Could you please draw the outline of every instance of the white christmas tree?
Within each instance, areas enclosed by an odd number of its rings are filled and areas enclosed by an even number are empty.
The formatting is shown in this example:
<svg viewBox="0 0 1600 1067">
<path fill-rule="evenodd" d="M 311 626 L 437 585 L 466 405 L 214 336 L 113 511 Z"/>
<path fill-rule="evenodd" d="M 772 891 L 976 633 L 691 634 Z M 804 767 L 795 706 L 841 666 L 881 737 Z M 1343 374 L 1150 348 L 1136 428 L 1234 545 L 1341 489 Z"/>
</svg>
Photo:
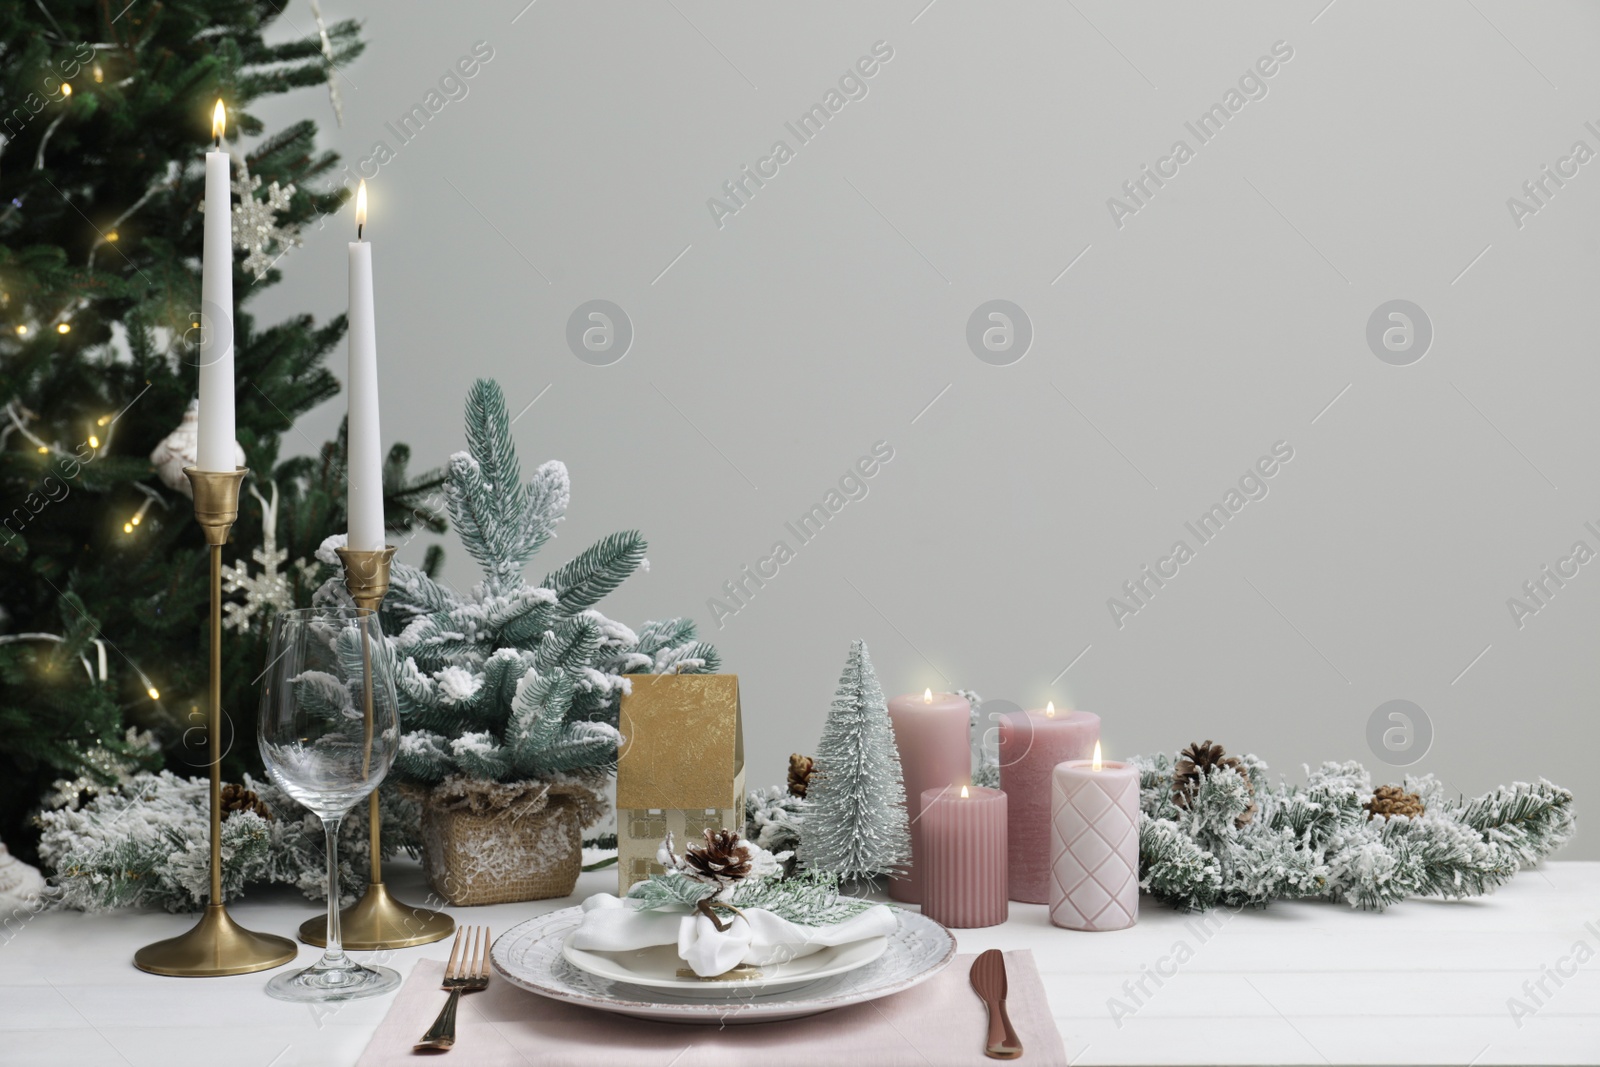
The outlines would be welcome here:
<svg viewBox="0 0 1600 1067">
<path fill-rule="evenodd" d="M 816 765 L 807 793 L 806 812 L 801 831 L 801 854 L 810 867 L 837 874 L 843 880 L 890 873 L 902 867 L 910 858 L 910 836 L 901 766 L 882 690 L 876 677 L 865 643 L 857 639 L 852 645 L 815 757 Z"/>
</svg>

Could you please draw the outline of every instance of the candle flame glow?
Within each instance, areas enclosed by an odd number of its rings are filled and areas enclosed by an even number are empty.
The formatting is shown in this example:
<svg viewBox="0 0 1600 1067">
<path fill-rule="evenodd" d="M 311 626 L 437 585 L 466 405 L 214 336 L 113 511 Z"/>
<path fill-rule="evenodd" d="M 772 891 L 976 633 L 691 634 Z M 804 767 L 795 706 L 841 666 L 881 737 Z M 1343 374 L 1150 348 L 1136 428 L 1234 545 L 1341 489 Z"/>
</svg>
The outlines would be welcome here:
<svg viewBox="0 0 1600 1067">
<path fill-rule="evenodd" d="M 1046 715 L 1052 718 L 1055 716 L 1055 711 L 1053 701 L 1047 702 Z"/>
<path fill-rule="evenodd" d="M 226 111 L 223 103 L 219 97 L 214 108 L 212 129 L 214 140 L 220 141 L 225 132 L 226 126 Z"/>
<path fill-rule="evenodd" d="M 367 193 L 364 179 L 359 182 L 356 198 L 356 221 L 358 228 L 358 237 L 365 224 L 367 216 Z"/>
<path fill-rule="evenodd" d="M 1092 763 L 1092 771 L 1098 772 L 1103 770 L 1101 743 L 1097 740 L 1095 745 Z"/>
<path fill-rule="evenodd" d="M 932 704 L 932 697 L 931 688 L 926 688 L 923 699 L 925 704 Z"/>
<path fill-rule="evenodd" d="M 962 784 L 960 792 L 960 796 L 963 798 L 968 798 L 970 797 L 968 785 Z"/>
</svg>

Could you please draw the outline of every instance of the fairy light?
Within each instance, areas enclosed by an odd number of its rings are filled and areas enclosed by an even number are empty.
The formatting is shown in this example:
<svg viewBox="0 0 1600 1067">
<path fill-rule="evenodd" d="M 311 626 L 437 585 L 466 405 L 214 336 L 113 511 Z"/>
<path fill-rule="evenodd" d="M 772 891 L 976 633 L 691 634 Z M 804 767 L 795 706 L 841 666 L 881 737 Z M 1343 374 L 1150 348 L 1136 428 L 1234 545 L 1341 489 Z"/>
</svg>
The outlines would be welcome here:
<svg viewBox="0 0 1600 1067">
<path fill-rule="evenodd" d="M 58 334 L 65 335 L 71 332 L 71 327 L 69 323 L 63 322 L 57 325 L 56 329 Z"/>
<path fill-rule="evenodd" d="M 24 324 L 20 324 L 15 327 L 15 331 L 18 336 L 26 336 L 28 332 L 28 327 Z"/>
<path fill-rule="evenodd" d="M 99 438 L 95 435 L 91 433 L 88 438 L 88 443 L 92 449 L 98 449 L 100 446 Z"/>
<path fill-rule="evenodd" d="M 104 78 L 101 66 L 98 63 L 93 66 L 92 73 L 94 80 L 97 84 L 103 83 Z"/>
<path fill-rule="evenodd" d="M 73 92 L 72 87 L 70 83 L 63 83 L 62 87 L 62 91 L 64 98 L 70 98 Z"/>
<path fill-rule="evenodd" d="M 104 236 L 107 242 L 116 242 L 120 236 L 118 231 L 114 230 Z"/>
<path fill-rule="evenodd" d="M 147 688 L 147 693 L 150 699 L 153 701 L 159 700 L 160 696 L 159 690 L 154 686 L 152 685 Z"/>
<path fill-rule="evenodd" d="M 107 415 L 103 415 L 98 419 L 96 421 L 96 425 L 103 427 L 107 425 L 111 420 L 111 416 Z"/>
<path fill-rule="evenodd" d="M 125 534 L 131 534 L 135 528 L 141 524 L 143 518 L 154 500 L 147 497 L 138 510 L 124 525 L 123 529 Z"/>
</svg>

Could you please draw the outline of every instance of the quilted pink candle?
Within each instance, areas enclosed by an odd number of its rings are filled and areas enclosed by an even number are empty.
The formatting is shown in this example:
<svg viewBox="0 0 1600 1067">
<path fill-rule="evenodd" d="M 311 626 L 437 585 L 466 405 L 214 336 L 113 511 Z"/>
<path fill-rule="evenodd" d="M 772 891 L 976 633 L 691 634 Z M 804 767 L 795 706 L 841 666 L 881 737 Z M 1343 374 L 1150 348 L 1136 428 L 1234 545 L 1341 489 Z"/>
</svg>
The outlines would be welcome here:
<svg viewBox="0 0 1600 1067">
<path fill-rule="evenodd" d="M 1085 711 L 1057 711 L 1051 702 L 1045 709 L 1008 713 L 1000 718 L 998 751 L 1000 784 L 1008 798 L 1010 851 L 1008 884 L 1011 900 L 1033 903 L 1050 903 L 1052 772 L 1063 761 L 1089 759 L 1100 736 L 1100 717 Z"/>
<path fill-rule="evenodd" d="M 963 785 L 928 789 L 922 794 L 923 864 L 921 869 L 922 914 L 949 927 L 968 928 L 991 926 L 1005 922 L 1008 915 L 1007 870 L 1007 796 L 1002 790 Z"/>
<path fill-rule="evenodd" d="M 902 770 L 912 842 L 912 860 L 903 874 L 890 879 L 888 893 L 896 901 L 921 903 L 920 872 L 922 850 L 921 803 L 925 791 L 971 783 L 970 703 L 960 695 L 927 691 L 922 694 L 903 694 L 889 699 L 888 708 Z"/>
<path fill-rule="evenodd" d="M 1092 759 L 1063 762 L 1053 772 L 1050 918 L 1054 924 L 1071 929 L 1094 931 L 1125 929 L 1136 923 L 1139 897 L 1139 776 L 1136 768 L 1127 763 L 1102 761 L 1098 742 Z"/>
</svg>

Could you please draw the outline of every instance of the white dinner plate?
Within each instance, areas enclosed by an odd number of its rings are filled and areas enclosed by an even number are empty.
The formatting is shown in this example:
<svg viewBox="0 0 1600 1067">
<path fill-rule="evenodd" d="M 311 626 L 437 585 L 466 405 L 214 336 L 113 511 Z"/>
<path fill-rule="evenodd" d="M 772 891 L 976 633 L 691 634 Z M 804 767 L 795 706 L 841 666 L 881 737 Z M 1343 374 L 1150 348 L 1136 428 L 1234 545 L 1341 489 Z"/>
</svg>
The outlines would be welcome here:
<svg viewBox="0 0 1600 1067">
<path fill-rule="evenodd" d="M 502 934 L 491 947 L 493 967 L 511 984 L 550 998 L 600 1010 L 649 1019 L 689 1023 L 738 1024 L 794 1018 L 878 999 L 913 987 L 938 973 L 955 957 L 956 940 L 944 926 L 917 913 L 893 908 L 897 923 L 877 958 L 856 968 L 783 988 L 749 989 L 734 997 L 688 996 L 674 989 L 652 988 L 595 974 L 574 965 L 564 953 L 566 940 L 582 921 L 582 908 L 572 907 L 531 919 Z"/>
<path fill-rule="evenodd" d="M 876 961 L 888 948 L 888 936 L 873 937 L 839 946 L 830 946 L 783 963 L 758 966 L 751 977 L 736 979 L 707 979 L 678 973 L 687 967 L 674 945 L 662 945 L 634 951 L 602 952 L 573 948 L 570 936 L 563 942 L 563 956 L 568 963 L 590 975 L 652 990 L 668 990 L 684 997 L 716 998 L 745 997 L 757 992 L 774 992 L 855 970 Z"/>
</svg>

